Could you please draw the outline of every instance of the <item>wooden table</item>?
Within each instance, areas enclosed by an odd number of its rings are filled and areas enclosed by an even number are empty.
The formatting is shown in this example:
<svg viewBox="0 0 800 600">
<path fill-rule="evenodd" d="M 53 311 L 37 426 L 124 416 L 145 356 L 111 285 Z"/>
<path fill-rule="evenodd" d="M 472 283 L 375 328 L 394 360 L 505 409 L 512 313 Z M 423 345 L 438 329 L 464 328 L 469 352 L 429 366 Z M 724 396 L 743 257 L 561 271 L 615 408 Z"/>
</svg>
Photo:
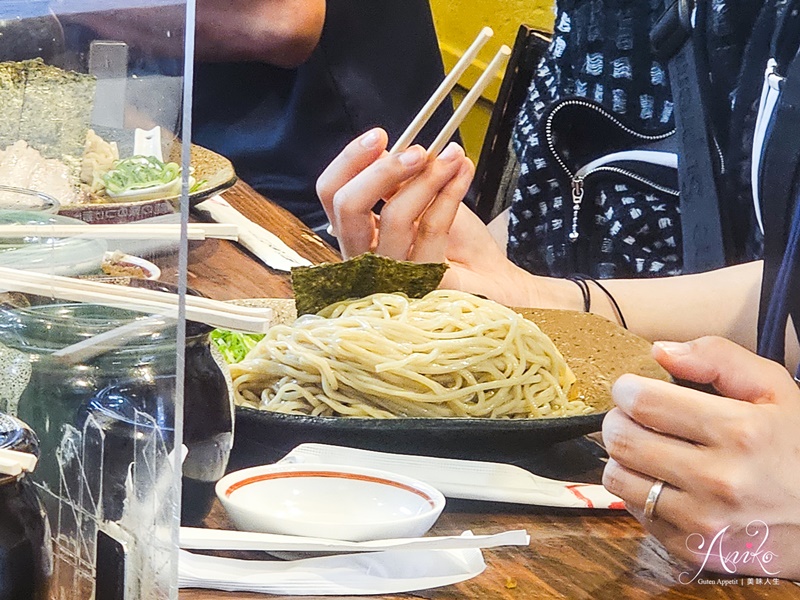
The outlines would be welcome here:
<svg viewBox="0 0 800 600">
<path fill-rule="evenodd" d="M 766 583 L 732 575 L 702 574 L 702 580 L 738 579 L 738 585 L 725 586 L 715 583 L 683 585 L 676 578 L 687 568 L 673 560 L 658 542 L 647 535 L 635 519 L 619 511 L 595 511 L 459 502 L 450 502 L 431 533 L 442 535 L 458 534 L 468 529 L 478 534 L 525 528 L 531 536 L 531 546 L 491 549 L 483 552 L 487 567 L 481 575 L 463 583 L 436 589 L 383 597 L 396 599 L 423 598 L 438 600 L 453 598 L 603 600 L 664 598 L 687 599 L 692 598 L 711 599 L 800 598 L 800 587 L 784 581 Z M 291 296 L 289 276 L 263 266 L 245 251 L 230 242 L 211 240 L 200 244 L 192 243 L 189 260 L 189 285 L 217 299 Z M 271 230 L 302 255 L 315 262 L 338 260 L 338 254 L 290 215 L 258 195 L 247 185 L 240 183 L 224 195 L 231 204 L 256 222 Z M 602 464 L 597 457 L 598 449 L 585 439 L 560 444 L 537 457 L 540 468 L 532 467 L 544 476 L 583 477 L 585 481 L 599 481 Z M 180 599 L 185 600 L 264 598 L 262 595 L 194 590 L 181 590 Z M 216 505 L 206 521 L 209 527 L 228 528 L 229 524 L 220 506 Z M 561 473 L 553 472 L 554 464 L 562 468 Z"/>
<path fill-rule="evenodd" d="M 187 285 L 215 299 L 223 300 L 272 297 L 291 298 L 292 292 L 289 274 L 266 267 L 245 249 L 237 244 L 221 240 L 210 239 L 202 242 L 189 241 L 189 264 L 187 278 Z M 227 201 L 241 212 L 279 237 L 303 256 L 314 263 L 340 261 L 340 255 L 292 215 L 264 198 L 243 182 L 239 182 L 224 194 Z M 158 261 L 162 274 L 161 280 L 172 282 L 177 281 L 177 257 L 164 257 Z"/>
</svg>

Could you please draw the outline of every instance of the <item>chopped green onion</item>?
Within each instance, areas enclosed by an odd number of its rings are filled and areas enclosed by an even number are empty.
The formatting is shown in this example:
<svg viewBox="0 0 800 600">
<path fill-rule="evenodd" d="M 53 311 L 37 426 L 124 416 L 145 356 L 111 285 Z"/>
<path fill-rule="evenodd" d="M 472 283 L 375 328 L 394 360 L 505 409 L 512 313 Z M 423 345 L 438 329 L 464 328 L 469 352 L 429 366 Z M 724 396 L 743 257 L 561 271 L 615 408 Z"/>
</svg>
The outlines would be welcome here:
<svg viewBox="0 0 800 600">
<path fill-rule="evenodd" d="M 196 181 L 191 187 L 189 191 L 191 193 L 197 192 L 198 191 L 208 183 L 208 180 L 204 179 L 203 179 Z"/>
<path fill-rule="evenodd" d="M 228 364 L 234 364 L 242 361 L 246 356 L 264 336 L 264 334 L 246 333 L 242 333 L 219 329 L 214 329 L 210 335 L 211 339 L 219 349 Z"/>
<path fill-rule="evenodd" d="M 107 191 L 113 194 L 118 195 L 128 191 L 164 185 L 174 181 L 181 175 L 181 169 L 179 165 L 173 162 L 165 163 L 155 157 L 137 155 L 132 157 L 119 160 L 115 162 L 113 168 L 102 176 Z"/>
</svg>

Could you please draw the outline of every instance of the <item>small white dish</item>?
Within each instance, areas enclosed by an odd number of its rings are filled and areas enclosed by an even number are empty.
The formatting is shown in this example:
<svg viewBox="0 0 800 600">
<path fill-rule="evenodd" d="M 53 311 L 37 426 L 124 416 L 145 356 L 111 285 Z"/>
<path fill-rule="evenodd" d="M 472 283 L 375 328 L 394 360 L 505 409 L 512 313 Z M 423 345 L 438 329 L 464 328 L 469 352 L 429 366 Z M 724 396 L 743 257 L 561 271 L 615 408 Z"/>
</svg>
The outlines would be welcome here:
<svg viewBox="0 0 800 600">
<path fill-rule="evenodd" d="M 54 214 L 58 212 L 60 205 L 59 201 L 55 198 L 47 194 L 29 189 L 12 186 L 0 185 L 0 210 L 35 212 Z"/>
<path fill-rule="evenodd" d="M 165 184 L 143 188 L 137 188 L 116 194 L 106 190 L 106 196 L 115 201 L 146 200 L 162 198 L 180 194 L 181 188 L 181 177 Z M 134 134 L 134 148 L 133 155 L 138 156 L 151 156 L 163 162 L 161 139 L 161 128 L 157 126 L 149 130 L 136 128 Z"/>
<path fill-rule="evenodd" d="M 142 188 L 135 188 L 116 194 L 106 190 L 106 196 L 112 201 L 117 202 L 140 201 L 164 198 L 173 196 L 180 195 L 182 181 L 180 177 L 164 184 Z"/>
<path fill-rule="evenodd" d="M 161 271 L 159 267 L 153 263 L 137 256 L 118 252 L 109 252 L 104 253 L 103 263 L 112 263 L 124 269 L 126 267 L 138 267 L 144 274 L 144 278 L 150 280 L 158 280 L 161 275 Z M 127 276 L 123 273 L 119 273 L 118 277 L 122 277 Z M 107 275 L 113 277 L 116 275 Z"/>
<path fill-rule="evenodd" d="M 444 508 L 445 498 L 438 490 L 418 480 L 381 470 L 343 466 L 276 464 L 249 468 L 228 474 L 216 484 L 216 493 L 235 525 L 239 530 L 302 536 L 347 541 L 362 541 L 423 536 L 435 522 Z"/>
</svg>

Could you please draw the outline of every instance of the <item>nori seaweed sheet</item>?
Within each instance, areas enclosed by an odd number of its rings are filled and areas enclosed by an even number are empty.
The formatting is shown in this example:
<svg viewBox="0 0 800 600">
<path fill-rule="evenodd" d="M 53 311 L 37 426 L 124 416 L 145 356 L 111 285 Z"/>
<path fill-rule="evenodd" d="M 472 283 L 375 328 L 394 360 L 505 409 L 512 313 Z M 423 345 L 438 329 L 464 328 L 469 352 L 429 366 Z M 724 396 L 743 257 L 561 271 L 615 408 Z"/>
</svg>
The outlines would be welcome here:
<svg viewBox="0 0 800 600">
<path fill-rule="evenodd" d="M 403 293 L 412 298 L 420 298 L 437 288 L 448 266 L 441 263 L 416 263 L 405 261 L 398 261 L 370 253 L 366 253 L 340 263 L 324 263 L 317 266 L 292 268 L 291 275 L 298 315 L 314 313 L 333 303 L 353 298 L 360 298 L 376 293 Z"/>
<path fill-rule="evenodd" d="M 46 157 L 60 159 L 63 155 L 81 156 L 93 108 L 96 80 L 94 76 L 65 70 L 46 64 L 40 59 L 10 63 L 25 71 L 24 95 L 19 124 L 19 137 L 38 150 Z"/>
<path fill-rule="evenodd" d="M 23 103 L 26 75 L 23 69 L 18 68 L 19 63 L 0 62 L 0 113 L 2 117 L 0 121 L 0 151 L 20 139 L 19 134 L 20 121 Z"/>
</svg>

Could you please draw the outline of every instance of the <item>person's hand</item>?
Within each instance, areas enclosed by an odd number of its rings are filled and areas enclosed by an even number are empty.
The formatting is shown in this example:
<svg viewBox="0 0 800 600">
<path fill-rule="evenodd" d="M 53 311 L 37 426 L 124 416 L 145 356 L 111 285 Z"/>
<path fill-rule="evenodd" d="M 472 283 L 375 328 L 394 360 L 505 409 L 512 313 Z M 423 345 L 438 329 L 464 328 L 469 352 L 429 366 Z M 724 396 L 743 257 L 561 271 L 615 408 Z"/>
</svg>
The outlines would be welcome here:
<svg viewBox="0 0 800 600">
<path fill-rule="evenodd" d="M 474 173 L 474 167 L 458 144 L 452 143 L 437 157 L 429 160 L 425 149 L 415 145 L 392 157 L 386 151 L 388 139 L 383 129 L 372 129 L 350 143 L 333 161 L 318 179 L 317 190 L 345 258 L 370 251 L 396 259 L 423 262 L 447 262 L 450 266 L 442 283 L 443 287 L 481 294 L 512 306 L 538 306 L 536 298 L 531 299 L 530 276 L 510 262 L 480 219 L 462 203 Z M 385 203 L 379 216 L 372 210 L 382 199 Z"/>
<path fill-rule="evenodd" d="M 604 472 L 603 485 L 625 501 L 627 509 L 674 554 L 693 565 L 679 576 L 683 583 L 696 579 L 701 568 L 734 576 L 800 578 L 800 390 L 785 368 L 723 339 L 708 337 L 684 344 L 656 342 L 653 355 L 675 378 L 713 386 L 720 396 L 668 383 L 630 375 L 621 376 L 612 389 L 617 406 L 604 418 L 603 438 L 610 457 Z M 650 519 L 645 516 L 645 500 L 656 479 L 665 482 Z"/>
</svg>

